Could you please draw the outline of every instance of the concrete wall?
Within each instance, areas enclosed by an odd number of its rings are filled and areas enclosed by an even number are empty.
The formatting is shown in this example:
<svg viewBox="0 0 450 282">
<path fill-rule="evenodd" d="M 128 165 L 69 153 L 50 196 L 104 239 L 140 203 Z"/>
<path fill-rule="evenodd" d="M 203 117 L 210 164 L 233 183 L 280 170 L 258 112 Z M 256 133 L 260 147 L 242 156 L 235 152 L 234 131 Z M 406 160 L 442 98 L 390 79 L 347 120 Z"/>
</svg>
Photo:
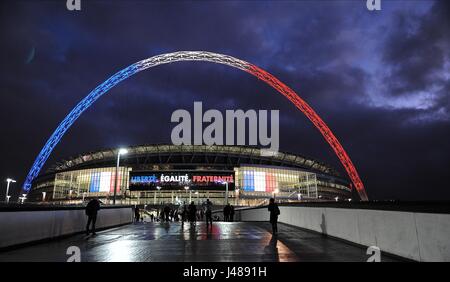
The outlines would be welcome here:
<svg viewBox="0 0 450 282">
<path fill-rule="evenodd" d="M 369 246 L 377 246 L 383 251 L 403 257 L 419 261 L 450 261 L 450 214 L 423 213 L 381 210 L 334 208 L 287 206 L 280 206 L 281 213 L 279 218 L 280 222 L 315 231 L 362 245 Z M 237 218 L 243 221 L 269 221 L 269 214 L 266 208 L 246 209 L 237 211 Z"/>
<path fill-rule="evenodd" d="M 0 212 L 0 248 L 31 242 L 44 239 L 48 239 L 84 231 L 87 221 L 84 209 L 65 209 L 61 210 L 50 210 L 18 211 L 4 211 Z M 132 222 L 133 211 L 131 207 L 122 207 L 120 208 L 107 208 L 99 210 L 96 225 L 96 229 L 115 226 Z"/>
</svg>

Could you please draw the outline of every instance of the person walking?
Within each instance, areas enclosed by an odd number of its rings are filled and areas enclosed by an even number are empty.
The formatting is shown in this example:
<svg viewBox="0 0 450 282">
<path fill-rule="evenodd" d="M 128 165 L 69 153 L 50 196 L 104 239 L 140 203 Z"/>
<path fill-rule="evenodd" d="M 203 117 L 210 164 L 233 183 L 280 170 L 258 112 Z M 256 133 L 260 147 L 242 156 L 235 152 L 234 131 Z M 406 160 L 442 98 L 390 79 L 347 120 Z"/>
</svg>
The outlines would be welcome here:
<svg viewBox="0 0 450 282">
<path fill-rule="evenodd" d="M 186 222 L 188 217 L 188 212 L 187 208 L 186 203 L 184 203 L 182 212 L 181 214 L 182 222 L 184 225 L 185 220 Z"/>
<path fill-rule="evenodd" d="M 230 213 L 229 218 L 232 223 L 234 220 L 234 216 L 235 210 L 233 205 L 230 205 Z"/>
<path fill-rule="evenodd" d="M 98 199 L 94 198 L 88 202 L 85 212 L 88 218 L 86 228 L 86 235 L 89 235 L 90 232 L 89 228 L 92 223 L 92 227 L 91 231 L 93 235 L 96 235 L 95 222 L 96 224 L 97 214 L 99 209 L 100 211 L 100 203 L 101 203 Z"/>
<path fill-rule="evenodd" d="M 175 216 L 173 215 L 175 215 L 174 211 L 175 213 L 174 209 L 171 209 L 170 214 L 170 221 L 175 221 L 174 218 L 175 220 Z"/>
<path fill-rule="evenodd" d="M 229 221 L 230 208 L 230 204 L 228 202 L 227 206 L 226 204 L 223 210 L 224 217 L 224 221 L 227 222 Z"/>
<path fill-rule="evenodd" d="M 169 206 L 167 204 L 164 208 L 164 216 L 165 214 L 164 218 L 166 222 L 169 222 L 170 220 L 170 212 L 171 210 Z"/>
<path fill-rule="evenodd" d="M 177 222 L 179 221 L 179 213 L 178 209 L 174 209 L 174 221 Z"/>
<path fill-rule="evenodd" d="M 268 210 L 270 213 L 270 222 L 272 226 L 272 230 L 273 234 L 277 234 L 278 232 L 277 226 L 278 216 L 280 215 L 280 211 L 278 206 L 275 202 L 275 198 L 271 198 L 268 206 Z"/>
<path fill-rule="evenodd" d="M 193 201 L 192 201 L 190 205 L 189 206 L 189 219 L 191 223 L 195 223 L 196 221 L 196 215 L 197 209 Z"/>
<path fill-rule="evenodd" d="M 208 198 L 204 204 L 203 203 L 205 212 L 206 219 L 207 229 L 210 224 L 212 228 L 212 203 Z"/>
<path fill-rule="evenodd" d="M 136 206 L 134 210 L 135 218 L 135 222 L 139 222 L 140 218 L 140 210 L 138 206 Z"/>
</svg>

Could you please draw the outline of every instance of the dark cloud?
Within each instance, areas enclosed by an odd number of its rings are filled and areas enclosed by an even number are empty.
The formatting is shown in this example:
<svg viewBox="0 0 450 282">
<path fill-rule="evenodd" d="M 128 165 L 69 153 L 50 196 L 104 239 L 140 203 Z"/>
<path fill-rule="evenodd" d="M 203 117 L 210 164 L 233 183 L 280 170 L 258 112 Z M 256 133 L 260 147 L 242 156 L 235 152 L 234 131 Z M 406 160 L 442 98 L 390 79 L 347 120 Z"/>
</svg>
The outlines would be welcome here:
<svg viewBox="0 0 450 282">
<path fill-rule="evenodd" d="M 450 192 L 445 189 L 445 174 L 449 165 L 449 119 L 448 48 L 448 3 L 444 1 L 429 2 L 431 7 L 416 7 L 406 1 L 385 2 L 385 11 L 375 15 L 353 1 L 236 2 L 232 1 L 195 2 L 145 1 L 85 1 L 81 12 L 66 11 L 63 1 L 2 1 L 0 12 L 0 39 L 4 42 L 0 56 L 0 97 L 1 101 L 0 122 L 2 130 L 0 177 L 13 176 L 22 182 L 35 157 L 48 137 L 73 106 L 109 76 L 130 64 L 153 55 L 180 50 L 205 50 L 233 55 L 267 69 L 300 94 L 320 114 L 343 144 L 360 172 L 372 198 L 432 199 L 450 199 Z M 203 101 L 204 109 L 281 109 L 281 149 L 314 157 L 342 169 L 336 157 L 312 124 L 283 97 L 257 79 L 228 67 L 206 63 L 184 62 L 162 66 L 137 74 L 115 87 L 84 113 L 57 146 L 48 163 L 85 151 L 122 145 L 170 142 L 170 114 L 178 108 L 192 109 L 194 101 Z M 419 91 L 435 97 L 430 106 L 420 108 L 407 106 L 411 95 Z M 386 106 L 399 97 L 407 100 L 394 107 Z M 34 47 L 35 57 L 27 64 L 27 59 Z M 373 57 L 368 50 L 378 49 L 382 52 Z M 381 92 L 377 87 L 378 81 L 386 81 Z M 375 105 L 370 99 L 378 99 Z"/>
<path fill-rule="evenodd" d="M 416 94 L 433 100 L 429 106 L 431 114 L 441 111 L 441 115 L 448 117 L 449 84 L 450 60 L 449 52 L 450 46 L 450 3 L 446 1 L 436 1 L 429 12 L 422 16 L 404 11 L 399 11 L 393 19 L 393 27 L 384 44 L 382 56 L 387 68 L 387 74 L 384 80 L 387 84 L 389 95 L 410 97 Z"/>
</svg>

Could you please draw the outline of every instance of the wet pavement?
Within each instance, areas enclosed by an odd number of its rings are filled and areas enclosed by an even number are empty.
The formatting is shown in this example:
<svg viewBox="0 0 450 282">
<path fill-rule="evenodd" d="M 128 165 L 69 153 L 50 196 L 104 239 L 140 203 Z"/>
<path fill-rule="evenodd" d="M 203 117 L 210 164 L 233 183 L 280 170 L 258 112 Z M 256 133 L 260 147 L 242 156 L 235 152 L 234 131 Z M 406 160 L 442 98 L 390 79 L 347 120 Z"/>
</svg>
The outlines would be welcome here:
<svg viewBox="0 0 450 282">
<path fill-rule="evenodd" d="M 98 232 L 96 236 L 75 235 L 67 238 L 38 244 L 8 251 L 0 252 L 0 262 L 11 261 L 66 261 L 71 256 L 66 254 L 69 247 L 75 246 L 80 249 L 81 261 L 104 262 L 114 261 L 133 262 L 243 262 L 270 262 L 274 261 L 287 262 L 316 261 L 352 261 L 363 262 L 367 260 L 366 249 L 316 233 L 279 223 L 279 236 L 272 236 L 269 223 L 255 222 L 216 222 L 208 231 L 204 222 L 193 225 L 186 223 L 136 223 Z M 395 261 L 392 257 L 381 256 L 381 261 Z"/>
</svg>

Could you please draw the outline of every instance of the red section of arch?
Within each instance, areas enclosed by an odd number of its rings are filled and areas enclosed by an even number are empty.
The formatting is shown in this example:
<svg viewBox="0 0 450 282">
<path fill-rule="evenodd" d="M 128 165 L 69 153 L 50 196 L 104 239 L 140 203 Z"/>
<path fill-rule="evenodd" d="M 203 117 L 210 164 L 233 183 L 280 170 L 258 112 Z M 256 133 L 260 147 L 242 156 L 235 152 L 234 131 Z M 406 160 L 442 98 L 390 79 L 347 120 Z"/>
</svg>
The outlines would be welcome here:
<svg viewBox="0 0 450 282">
<path fill-rule="evenodd" d="M 368 199 L 364 186 L 351 160 L 336 137 L 325 123 L 311 107 L 291 89 L 271 74 L 256 66 L 250 64 L 246 70 L 246 71 L 267 83 L 291 101 L 315 126 L 321 133 L 325 139 L 333 149 L 349 176 L 362 201 L 367 201 Z"/>
</svg>

